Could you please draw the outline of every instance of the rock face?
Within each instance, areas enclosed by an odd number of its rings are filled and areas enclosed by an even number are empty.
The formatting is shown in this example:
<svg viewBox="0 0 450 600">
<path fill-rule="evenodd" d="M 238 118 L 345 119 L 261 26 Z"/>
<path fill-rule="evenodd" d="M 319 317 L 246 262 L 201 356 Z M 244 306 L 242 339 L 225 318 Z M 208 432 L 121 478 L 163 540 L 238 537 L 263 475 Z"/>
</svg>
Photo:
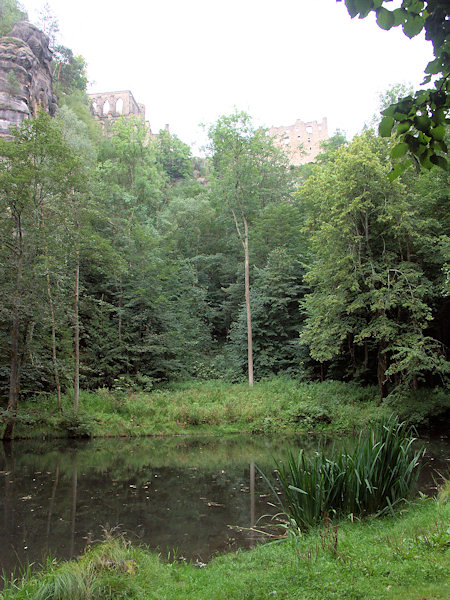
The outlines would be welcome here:
<svg viewBox="0 0 450 600">
<path fill-rule="evenodd" d="M 7 36 L 0 38 L 0 136 L 9 138 L 11 125 L 19 125 L 27 118 L 34 117 L 39 106 L 53 115 L 57 107 L 57 99 L 52 87 L 51 56 L 48 37 L 35 26 L 27 22 L 23 21 L 16 24 Z"/>
</svg>

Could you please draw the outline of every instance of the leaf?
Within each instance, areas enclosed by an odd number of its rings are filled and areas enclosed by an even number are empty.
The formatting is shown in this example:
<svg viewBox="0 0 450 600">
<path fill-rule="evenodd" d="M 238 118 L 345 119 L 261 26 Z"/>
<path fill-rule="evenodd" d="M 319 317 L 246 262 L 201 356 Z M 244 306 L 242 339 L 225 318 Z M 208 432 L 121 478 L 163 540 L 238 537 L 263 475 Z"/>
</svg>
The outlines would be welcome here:
<svg viewBox="0 0 450 600">
<path fill-rule="evenodd" d="M 446 115 L 444 109 L 440 108 L 433 113 L 433 114 L 432 118 L 435 124 L 438 125 L 445 123 L 446 117 Z"/>
<path fill-rule="evenodd" d="M 435 156 L 429 148 L 425 148 L 423 152 L 418 156 L 421 166 L 425 168 L 430 169 L 432 168 L 433 164 L 431 161 L 431 156 Z"/>
<path fill-rule="evenodd" d="M 430 128 L 431 123 L 431 119 L 427 116 L 426 115 L 422 115 L 414 118 L 414 124 L 418 130 L 424 132 L 424 133 L 428 133 Z"/>
<path fill-rule="evenodd" d="M 424 26 L 424 18 L 417 16 L 409 16 L 406 21 L 403 25 L 403 30 L 406 36 L 410 38 L 410 39 L 414 37 L 419 34 L 422 30 Z"/>
<path fill-rule="evenodd" d="M 442 67 L 442 63 L 440 59 L 436 57 L 436 59 L 429 62 L 425 70 L 425 73 L 432 74 L 436 74 L 441 72 Z"/>
<path fill-rule="evenodd" d="M 393 27 L 395 23 L 395 19 L 394 14 L 390 11 L 383 7 L 380 7 L 377 11 L 377 23 L 379 27 L 385 30 L 389 30 Z"/>
<path fill-rule="evenodd" d="M 402 8 L 398 8 L 393 11 L 395 26 L 397 26 L 403 24 L 405 20 L 406 16 L 406 12 Z"/>
<path fill-rule="evenodd" d="M 396 105 L 391 105 L 389 106 L 380 113 L 384 116 L 390 116 L 390 117 L 394 116 L 395 111 L 396 109 Z"/>
<path fill-rule="evenodd" d="M 448 165 L 447 160 L 443 157 L 439 155 L 434 154 L 430 156 L 430 162 L 446 171 L 448 169 Z"/>
<path fill-rule="evenodd" d="M 384 116 L 379 125 L 379 133 L 381 137 L 390 137 L 394 123 L 394 118 L 389 116 Z"/>
<path fill-rule="evenodd" d="M 448 148 L 445 142 L 443 141 L 437 141 L 436 144 L 437 147 L 443 152 L 447 154 L 448 152 Z"/>
<path fill-rule="evenodd" d="M 358 11 L 353 0 L 346 0 L 345 2 L 349 15 L 353 18 L 357 15 L 359 11 Z"/>
<path fill-rule="evenodd" d="M 373 8 L 373 5 L 372 0 L 354 0 L 354 3 L 357 9 L 360 14 L 359 18 L 361 19 L 366 17 L 370 12 Z"/>
<path fill-rule="evenodd" d="M 445 130 L 446 130 L 445 126 L 441 124 L 436 127 L 432 128 L 430 131 L 430 133 L 434 140 L 441 141 L 443 141 L 445 136 Z"/>
<path fill-rule="evenodd" d="M 390 154 L 391 158 L 396 159 L 403 157 L 405 155 L 409 148 L 408 144 L 404 142 L 400 142 L 395 146 L 392 149 Z"/>
<path fill-rule="evenodd" d="M 399 123 L 396 128 L 396 135 L 400 135 L 407 132 L 411 127 L 412 123 L 408 120 L 404 120 Z"/>
<path fill-rule="evenodd" d="M 405 170 L 409 165 L 408 163 L 399 163 L 394 166 L 394 168 L 388 173 L 387 177 L 391 182 L 398 178 Z"/>
</svg>

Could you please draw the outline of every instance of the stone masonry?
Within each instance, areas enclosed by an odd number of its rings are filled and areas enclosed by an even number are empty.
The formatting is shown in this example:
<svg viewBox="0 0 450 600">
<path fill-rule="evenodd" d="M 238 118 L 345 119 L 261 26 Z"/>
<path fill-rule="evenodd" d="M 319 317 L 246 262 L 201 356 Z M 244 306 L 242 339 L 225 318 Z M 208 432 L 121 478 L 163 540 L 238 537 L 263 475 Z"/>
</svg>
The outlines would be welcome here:
<svg viewBox="0 0 450 600">
<path fill-rule="evenodd" d="M 122 116 L 135 116 L 141 119 L 148 127 L 151 136 L 150 123 L 145 121 L 145 104 L 137 103 L 132 93 L 128 90 L 110 92 L 88 94 L 91 104 L 92 115 L 104 125 L 109 122 L 111 124 Z"/>
<path fill-rule="evenodd" d="M 290 164 L 298 166 L 315 160 L 316 156 L 321 152 L 320 143 L 329 138 L 328 133 L 327 119 L 323 118 L 321 124 L 316 121 L 304 122 L 299 119 L 291 126 L 270 127 L 269 131 L 269 135 L 274 137 L 275 144 L 282 149 L 288 157 Z"/>
</svg>

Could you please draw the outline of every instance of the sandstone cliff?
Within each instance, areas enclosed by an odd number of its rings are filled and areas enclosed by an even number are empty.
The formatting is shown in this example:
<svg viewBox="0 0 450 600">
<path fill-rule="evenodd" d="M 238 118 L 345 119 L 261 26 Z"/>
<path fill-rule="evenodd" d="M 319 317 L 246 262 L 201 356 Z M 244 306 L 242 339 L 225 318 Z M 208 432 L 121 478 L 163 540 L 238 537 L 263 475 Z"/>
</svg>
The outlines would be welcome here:
<svg viewBox="0 0 450 600">
<path fill-rule="evenodd" d="M 7 137 L 10 132 L 10 125 L 19 125 L 27 118 L 35 116 L 37 109 L 41 107 L 53 116 L 57 107 L 57 99 L 52 86 L 51 61 L 52 57 L 47 36 L 36 27 L 30 23 L 24 21 L 16 24 L 7 36 L 0 38 L 0 136 Z"/>
</svg>

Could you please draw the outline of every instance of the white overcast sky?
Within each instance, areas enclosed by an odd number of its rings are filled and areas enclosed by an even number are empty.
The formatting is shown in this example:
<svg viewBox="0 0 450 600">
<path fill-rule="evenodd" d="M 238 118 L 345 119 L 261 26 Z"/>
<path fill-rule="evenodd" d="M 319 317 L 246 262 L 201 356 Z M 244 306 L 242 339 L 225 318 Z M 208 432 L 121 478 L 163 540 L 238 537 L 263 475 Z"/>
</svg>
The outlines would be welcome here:
<svg viewBox="0 0 450 600">
<path fill-rule="evenodd" d="M 195 147 L 205 141 L 199 123 L 211 123 L 220 115 L 232 112 L 235 107 L 250 113 L 258 125 L 290 125 L 298 118 L 307 121 L 328 117 L 330 135 L 339 127 L 351 136 L 358 132 L 378 108 L 378 94 L 396 82 L 411 83 L 416 87 L 422 81 L 424 67 L 432 57 L 432 47 L 422 36 L 409 41 L 398 28 L 387 32 L 377 28 L 373 14 L 364 20 L 350 19 L 344 3 L 332 0 L 143 0 L 47 0 L 59 23 L 59 41 L 87 59 L 90 92 L 131 90 L 137 101 L 146 104 L 146 117 L 155 133 L 168 122 L 172 132 Z M 21 0 L 31 19 L 35 20 L 36 11 L 43 8 L 46 0 Z"/>
</svg>

